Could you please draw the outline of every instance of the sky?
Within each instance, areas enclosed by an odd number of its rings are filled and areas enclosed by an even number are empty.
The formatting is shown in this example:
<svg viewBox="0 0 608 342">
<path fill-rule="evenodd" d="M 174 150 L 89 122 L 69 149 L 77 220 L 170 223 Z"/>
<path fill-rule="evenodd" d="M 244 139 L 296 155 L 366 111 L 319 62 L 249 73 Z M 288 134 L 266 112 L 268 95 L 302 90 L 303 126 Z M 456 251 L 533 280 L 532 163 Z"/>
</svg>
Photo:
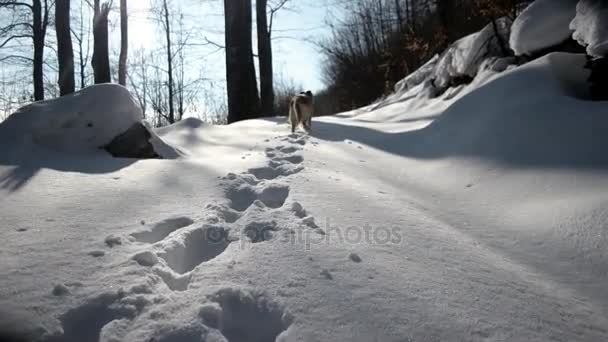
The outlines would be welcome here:
<svg viewBox="0 0 608 342">
<path fill-rule="evenodd" d="M 314 44 L 310 42 L 328 33 L 325 23 L 327 10 L 323 0 L 292 0 L 286 8 L 277 13 L 274 24 L 273 32 L 273 47 L 275 74 L 280 78 L 291 80 L 296 84 L 307 90 L 319 90 L 324 87 L 321 75 L 322 57 Z M 205 2 L 186 0 L 174 1 L 176 6 L 180 6 L 185 15 L 185 20 L 196 25 L 196 34 L 201 36 L 192 39 L 203 41 L 205 37 L 219 44 L 224 44 L 223 30 L 224 26 L 223 9 L 223 2 L 218 0 Z M 161 37 L 155 24 L 149 18 L 150 0 L 136 0 L 129 2 L 130 22 L 130 44 L 136 47 L 153 48 Z M 214 80 L 223 82 L 225 78 L 225 63 L 223 51 L 218 51 L 213 45 L 201 48 L 192 48 L 191 53 L 200 57 L 206 76 Z M 254 53 L 256 53 L 256 43 L 254 39 Z M 255 33 L 255 22 L 253 29 Z"/>
</svg>

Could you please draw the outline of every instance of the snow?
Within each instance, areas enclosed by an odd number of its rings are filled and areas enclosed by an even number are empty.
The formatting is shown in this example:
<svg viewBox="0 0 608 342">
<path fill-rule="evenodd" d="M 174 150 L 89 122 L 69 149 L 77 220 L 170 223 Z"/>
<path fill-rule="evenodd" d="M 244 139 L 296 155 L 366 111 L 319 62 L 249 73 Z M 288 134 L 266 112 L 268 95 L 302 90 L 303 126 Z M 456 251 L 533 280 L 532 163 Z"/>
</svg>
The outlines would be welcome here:
<svg viewBox="0 0 608 342">
<path fill-rule="evenodd" d="M 395 92 L 400 93 L 405 92 L 429 79 L 435 71 L 437 63 L 439 59 L 439 55 L 435 55 L 427 62 L 421 67 L 417 70 L 413 72 L 395 85 Z"/>
<path fill-rule="evenodd" d="M 510 46 L 516 55 L 530 55 L 534 53 L 559 44 L 567 40 L 571 35 L 570 23 L 576 14 L 576 8 L 578 0 L 536 0 L 525 9 L 516 19 L 513 24 L 511 31 Z"/>
<path fill-rule="evenodd" d="M 599 58 L 605 57 L 608 52 L 608 6 L 604 1 L 596 0 L 580 0 L 577 5 L 576 10 L 576 15 L 570 24 L 570 29 L 574 31 L 573 38 L 582 45 L 587 47 L 587 53 L 591 56 Z"/>
<path fill-rule="evenodd" d="M 113 84 L 101 84 L 88 87 L 70 95 L 50 100 L 33 103 L 22 108 L 8 118 L 3 124 L 2 135 L 1 139 L 9 143 L 14 143 L 28 149 L 34 145 L 60 152 L 101 154 L 100 148 L 111 142 L 113 138 L 126 131 L 134 124 L 142 121 L 142 111 L 127 89 L 121 86 Z M 150 140 L 158 154 L 166 158 L 172 159 L 181 156 L 180 152 L 163 142 L 154 132 Z"/>
<path fill-rule="evenodd" d="M 499 58 L 483 61 L 472 83 L 450 89 L 434 99 L 418 93 L 428 90 L 429 78 L 369 107 L 314 120 L 312 134 L 290 133 L 284 118 L 251 120 L 227 126 L 207 126 L 194 118 L 156 131 L 158 138 L 183 152 L 183 157 L 171 160 L 127 160 L 89 153 L 79 154 L 34 149 L 21 139 L 0 145 L 0 304 L 0 327 L 46 341 L 430 341 L 608 341 L 607 253 L 608 187 L 608 121 L 604 103 L 584 101 L 586 85 L 585 55 L 551 54 L 515 69 Z M 0 137 L 10 136 L 13 123 L 0 124 Z M 36 153 L 19 153 L 26 147 Z"/>
<path fill-rule="evenodd" d="M 489 57 L 501 55 L 500 47 L 492 24 L 490 23 L 480 31 L 465 37 L 453 43 L 439 59 L 435 68 L 435 79 L 434 83 L 437 88 L 443 89 L 448 87 L 451 80 L 457 77 L 464 76 L 475 77 L 482 62 Z M 502 18 L 497 21 L 498 30 L 505 42 L 509 36 L 509 28 L 512 22 L 507 18 Z M 429 64 L 425 67 L 431 67 Z"/>
</svg>

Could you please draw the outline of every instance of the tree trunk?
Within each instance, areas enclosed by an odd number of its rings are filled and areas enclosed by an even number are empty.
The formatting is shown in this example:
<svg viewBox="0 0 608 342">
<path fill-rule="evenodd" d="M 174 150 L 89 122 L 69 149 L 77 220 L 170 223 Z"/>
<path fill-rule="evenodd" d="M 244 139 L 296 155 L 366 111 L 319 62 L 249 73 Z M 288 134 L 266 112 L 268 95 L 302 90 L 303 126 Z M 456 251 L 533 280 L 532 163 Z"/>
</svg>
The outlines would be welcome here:
<svg viewBox="0 0 608 342">
<path fill-rule="evenodd" d="M 251 0 L 224 0 L 225 20 L 226 70 L 228 105 L 228 123 L 232 123 L 238 121 L 258 117 L 260 108 L 253 56 L 252 47 L 252 15 Z"/>
<path fill-rule="evenodd" d="M 33 14 L 33 43 L 34 47 L 33 66 L 34 101 L 39 101 L 44 100 L 44 76 L 43 72 L 44 52 L 44 47 L 45 35 L 43 21 L 41 0 L 33 0 L 33 4 L 32 8 Z"/>
<path fill-rule="evenodd" d="M 436 5 L 437 7 L 437 12 L 442 30 L 443 37 L 441 37 L 443 41 L 440 44 L 442 48 L 446 48 L 451 40 L 453 27 L 451 26 L 452 21 L 451 16 L 455 14 L 452 12 L 453 4 L 453 0 L 438 0 Z"/>
<path fill-rule="evenodd" d="M 74 58 L 70 26 L 70 0 L 56 0 L 55 9 L 55 23 L 57 39 L 57 49 L 59 68 L 59 80 L 58 80 L 61 96 L 67 95 L 73 93 L 75 90 Z"/>
<path fill-rule="evenodd" d="M 168 120 L 170 124 L 175 123 L 174 95 L 173 67 L 173 61 L 171 41 L 171 34 L 170 15 L 168 7 L 167 0 L 163 0 L 163 12 L 165 23 L 165 32 L 167 48 L 167 62 L 168 84 L 168 89 L 169 93 L 168 97 L 169 107 L 169 115 Z"/>
<path fill-rule="evenodd" d="M 94 48 L 92 62 L 94 73 L 95 84 L 106 83 L 111 83 L 111 76 L 109 60 L 108 25 L 108 16 L 110 9 L 109 3 L 105 3 L 99 9 L 99 0 L 95 0 L 95 11 L 93 28 L 94 36 Z"/>
<path fill-rule="evenodd" d="M 269 30 L 267 16 L 267 0 L 256 0 L 257 31 L 258 45 L 259 72 L 260 78 L 261 108 L 263 115 L 270 115 L 274 114 L 274 97 L 275 99 L 273 80 L 273 59 L 272 50 L 271 33 Z"/>
<path fill-rule="evenodd" d="M 400 4 L 400 0 L 395 0 L 395 10 L 397 18 L 397 23 L 399 32 L 402 33 L 404 28 L 404 23 L 401 6 Z"/>
<path fill-rule="evenodd" d="M 121 47 L 119 61 L 118 83 L 126 87 L 127 64 L 128 54 L 128 19 L 127 4 L 127 0 L 121 0 L 120 3 L 121 30 Z"/>
</svg>

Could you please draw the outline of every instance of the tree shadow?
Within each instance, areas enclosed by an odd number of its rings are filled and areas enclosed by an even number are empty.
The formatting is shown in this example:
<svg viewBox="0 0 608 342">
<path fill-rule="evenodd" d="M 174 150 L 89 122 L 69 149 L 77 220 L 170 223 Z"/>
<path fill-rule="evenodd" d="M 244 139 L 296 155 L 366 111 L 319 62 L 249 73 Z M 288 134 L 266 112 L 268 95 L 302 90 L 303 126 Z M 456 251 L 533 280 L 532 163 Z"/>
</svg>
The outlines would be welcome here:
<svg viewBox="0 0 608 342">
<path fill-rule="evenodd" d="M 608 115 L 593 104 L 586 103 L 588 111 L 580 111 L 581 102 L 564 102 L 563 106 L 545 108 L 548 102 L 538 101 L 525 109 L 521 104 L 506 104 L 499 108 L 483 109 L 484 104 L 471 103 L 474 98 L 468 95 L 456 103 L 429 125 L 418 130 L 389 133 L 366 127 L 352 125 L 346 120 L 314 120 L 312 136 L 329 141 L 337 141 L 352 140 L 395 155 L 420 159 L 435 159 L 453 157 L 467 157 L 478 158 L 521 167 L 548 167 L 567 168 L 608 169 Z"/>
<path fill-rule="evenodd" d="M 136 163 L 139 159 L 132 159 L 114 158 L 101 152 L 95 155 L 79 155 L 65 154 L 48 150 L 43 151 L 37 151 L 29 155 L 14 157 L 7 154 L 0 153 L 0 166 L 8 166 L 4 172 L 0 170 L 0 189 L 16 192 L 27 184 L 43 169 L 48 169 L 66 172 L 75 172 L 87 174 L 103 174 L 115 172 Z"/>
</svg>

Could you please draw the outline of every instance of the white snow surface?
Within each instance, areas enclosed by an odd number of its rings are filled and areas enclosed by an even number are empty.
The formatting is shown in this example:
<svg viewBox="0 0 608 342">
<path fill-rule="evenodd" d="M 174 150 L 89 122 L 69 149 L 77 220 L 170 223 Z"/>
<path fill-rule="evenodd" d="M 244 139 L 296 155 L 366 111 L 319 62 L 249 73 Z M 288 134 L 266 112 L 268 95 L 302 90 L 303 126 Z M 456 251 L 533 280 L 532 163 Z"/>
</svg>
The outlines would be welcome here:
<svg viewBox="0 0 608 342">
<path fill-rule="evenodd" d="M 525 9 L 516 19 L 513 24 L 511 31 L 510 46 L 516 55 L 529 55 L 561 43 L 567 40 L 571 35 L 570 23 L 576 15 L 576 8 L 578 0 L 536 0 Z"/>
<path fill-rule="evenodd" d="M 587 47 L 587 53 L 591 56 L 600 58 L 605 57 L 608 53 L 608 3 L 602 0 L 580 0 L 577 5 L 576 10 L 576 15 L 570 25 L 570 29 L 574 31 L 573 38 L 582 45 Z"/>
<path fill-rule="evenodd" d="M 20 144 L 0 144 L 0 306 L 8 317 L 1 322 L 17 322 L 22 332 L 44 341 L 526 341 L 608 341 L 608 232 L 605 227 L 608 220 L 608 118 L 605 103 L 580 100 L 586 86 L 585 55 L 553 54 L 499 74 L 489 68 L 479 73 L 472 84 L 453 89 L 434 99 L 416 95 L 423 83 L 367 108 L 313 120 L 313 134 L 290 134 L 284 119 L 251 120 L 228 126 L 207 126 L 193 118 L 157 131 L 161 139 L 185 152 L 184 159 L 139 161 L 52 152 L 19 154 Z M 0 136 L 6 135 L 7 124 L 1 124 Z"/>
</svg>

